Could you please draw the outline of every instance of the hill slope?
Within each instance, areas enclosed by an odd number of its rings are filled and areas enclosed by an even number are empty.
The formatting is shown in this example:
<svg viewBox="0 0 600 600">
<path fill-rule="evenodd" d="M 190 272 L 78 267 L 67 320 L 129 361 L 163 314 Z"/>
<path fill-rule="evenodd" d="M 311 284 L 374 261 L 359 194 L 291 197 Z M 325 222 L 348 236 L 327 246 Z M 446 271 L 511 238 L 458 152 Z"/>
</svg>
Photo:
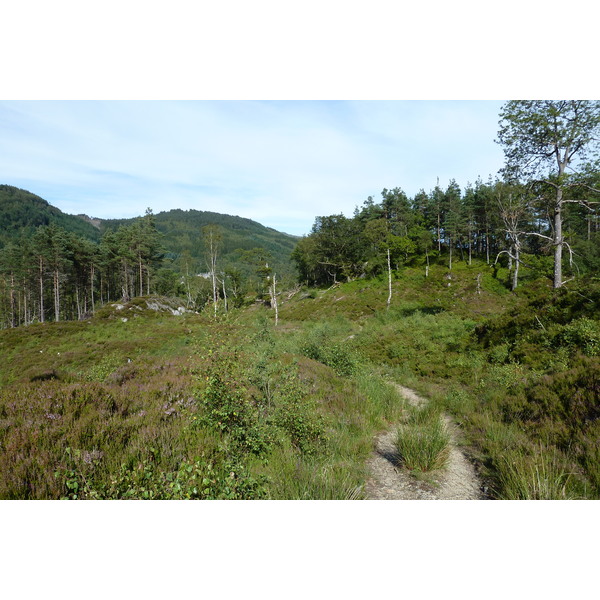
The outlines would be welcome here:
<svg viewBox="0 0 600 600">
<path fill-rule="evenodd" d="M 291 270 L 290 255 L 296 244 L 298 238 L 264 226 L 250 219 L 207 211 L 173 209 L 155 215 L 156 228 L 164 235 L 163 242 L 167 258 L 174 259 L 186 252 L 199 261 L 203 262 L 203 248 L 201 236 L 202 228 L 207 225 L 217 225 L 221 227 L 223 236 L 223 244 L 221 255 L 225 263 L 235 262 L 239 257 L 239 252 L 262 248 L 271 254 L 277 269 L 287 271 Z M 123 225 L 129 225 L 136 219 L 113 219 L 100 221 L 100 231 L 114 230 Z"/>
<path fill-rule="evenodd" d="M 100 231 L 91 224 L 78 217 L 66 214 L 40 197 L 28 191 L 10 185 L 0 185 L 0 248 L 4 246 L 9 242 L 31 235 L 38 227 L 54 223 L 71 232 L 97 242 L 101 236 Z"/>
</svg>

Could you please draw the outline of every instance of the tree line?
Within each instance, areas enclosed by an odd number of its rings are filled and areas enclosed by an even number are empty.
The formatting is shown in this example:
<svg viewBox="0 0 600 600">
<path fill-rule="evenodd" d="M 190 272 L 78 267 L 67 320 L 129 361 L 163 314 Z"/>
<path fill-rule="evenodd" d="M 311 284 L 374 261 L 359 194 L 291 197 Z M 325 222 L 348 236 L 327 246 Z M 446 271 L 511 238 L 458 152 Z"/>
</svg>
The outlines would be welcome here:
<svg viewBox="0 0 600 600">
<path fill-rule="evenodd" d="M 162 248 L 159 233 L 156 229 L 152 212 L 149 208 L 145 216 L 128 226 L 121 226 L 117 231 L 106 231 L 99 244 L 68 231 L 55 223 L 38 227 L 31 236 L 24 235 L 17 241 L 11 241 L 0 250 L 0 321 L 3 327 L 13 327 L 38 322 L 81 319 L 93 314 L 97 305 L 116 300 L 127 300 L 136 295 L 143 295 L 155 287 L 152 280 L 162 260 Z"/>
<path fill-rule="evenodd" d="M 16 241 L 12 240 L 0 249 L 0 329 L 48 321 L 79 320 L 92 316 L 97 308 L 111 302 L 126 302 L 134 297 L 155 294 L 181 297 L 189 310 L 201 310 L 211 304 L 216 317 L 217 311 L 227 312 L 230 306 L 241 306 L 247 293 L 254 292 L 260 298 L 265 297 L 277 313 L 276 284 L 278 280 L 273 265 L 273 255 L 260 246 L 249 250 L 239 249 L 234 253 L 235 263 L 223 260 L 224 229 L 218 224 L 204 225 L 197 234 L 196 244 L 203 256 L 199 260 L 188 251 L 168 257 L 163 244 L 163 236 L 156 227 L 155 216 L 149 208 L 144 216 L 129 224 L 105 231 L 98 243 L 69 231 L 56 223 L 40 226 L 31 235 L 27 232 Z"/>
<path fill-rule="evenodd" d="M 290 256 L 298 269 L 299 281 L 314 286 L 332 285 L 339 281 L 387 273 L 391 302 L 392 272 L 411 262 L 422 262 L 427 277 L 430 260 L 445 261 L 450 271 L 456 259 L 471 263 L 475 257 L 490 264 L 508 266 L 512 290 L 517 287 L 522 266 L 550 276 L 556 289 L 576 274 L 600 270 L 600 237 L 598 145 L 600 121 L 599 101 L 565 101 L 509 101 L 502 108 L 497 141 L 503 146 L 506 161 L 500 177 L 484 182 L 480 179 L 462 189 L 453 179 L 444 190 L 439 184 L 410 198 L 398 187 L 383 190 L 379 202 L 369 196 L 350 218 L 341 214 L 317 217 L 309 235 L 301 238 Z M 153 293 L 186 297 L 188 308 L 200 309 L 206 304 L 227 308 L 229 300 L 239 305 L 249 290 L 266 299 L 277 312 L 277 289 L 290 283 L 266 248 L 237 249 L 232 254 L 235 260 L 223 261 L 224 235 L 219 225 L 204 226 L 198 234 L 208 272 L 199 277 L 202 267 L 189 249 L 167 257 L 151 209 L 140 219 L 105 232 L 98 244 L 51 222 L 6 243 L 0 250 L 0 328 L 38 322 L 82 319 L 92 314 L 98 305 Z"/>
<path fill-rule="evenodd" d="M 484 183 L 480 178 L 462 190 L 453 179 L 444 190 L 438 184 L 428 193 L 422 189 L 411 199 L 399 187 L 383 190 L 379 203 L 370 197 L 347 218 L 342 214 L 317 217 L 309 235 L 301 239 L 292 255 L 299 271 L 300 280 L 310 285 L 322 286 L 363 276 L 374 276 L 387 272 L 391 284 L 392 270 L 414 261 L 423 262 L 427 276 L 430 259 L 447 261 L 449 271 L 457 258 L 470 264 L 475 256 L 491 264 L 506 264 L 511 274 L 511 288 L 516 289 L 521 265 L 551 274 L 554 287 L 559 288 L 565 283 L 564 268 L 568 278 L 582 272 L 597 271 L 600 266 L 600 217 L 598 209 L 600 187 L 597 150 L 600 130 L 600 103 L 589 101 L 509 101 L 501 109 L 498 141 L 503 146 L 506 162 L 499 176 Z"/>
</svg>

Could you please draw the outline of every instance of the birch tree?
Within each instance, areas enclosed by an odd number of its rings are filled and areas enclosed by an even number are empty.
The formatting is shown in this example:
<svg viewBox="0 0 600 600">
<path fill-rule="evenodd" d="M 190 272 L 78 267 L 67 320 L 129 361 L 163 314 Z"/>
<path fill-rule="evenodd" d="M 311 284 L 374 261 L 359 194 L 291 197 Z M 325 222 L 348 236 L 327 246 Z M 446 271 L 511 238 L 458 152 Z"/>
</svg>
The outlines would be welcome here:
<svg viewBox="0 0 600 600">
<path fill-rule="evenodd" d="M 222 243 L 222 235 L 220 227 L 216 225 L 207 225 L 202 228 L 202 237 L 204 245 L 206 261 L 209 271 L 209 275 L 212 286 L 212 290 L 214 313 L 216 319 L 219 292 L 218 290 L 217 263 L 220 250 Z"/>
</svg>

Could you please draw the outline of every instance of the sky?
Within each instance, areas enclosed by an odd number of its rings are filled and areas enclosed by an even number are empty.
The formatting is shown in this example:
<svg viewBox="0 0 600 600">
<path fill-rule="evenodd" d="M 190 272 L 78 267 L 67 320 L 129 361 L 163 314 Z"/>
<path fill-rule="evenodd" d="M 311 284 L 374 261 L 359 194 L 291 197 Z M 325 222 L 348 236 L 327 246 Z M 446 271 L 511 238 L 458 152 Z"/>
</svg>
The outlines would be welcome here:
<svg viewBox="0 0 600 600">
<path fill-rule="evenodd" d="M 400 187 L 412 198 L 421 188 L 428 192 L 439 182 L 445 188 L 453 177 L 461 187 L 496 174 L 503 164 L 503 149 L 494 142 L 502 101 L 243 101 L 174 101 L 146 100 L 134 101 L 0 101 L 0 182 L 29 190 L 66 212 L 107 219 L 141 216 L 149 206 L 155 213 L 176 208 L 203 210 L 247 217 L 277 230 L 296 235 L 308 234 L 316 216 L 344 213 L 347 217 L 370 196 L 380 200 L 382 189 Z"/>
</svg>

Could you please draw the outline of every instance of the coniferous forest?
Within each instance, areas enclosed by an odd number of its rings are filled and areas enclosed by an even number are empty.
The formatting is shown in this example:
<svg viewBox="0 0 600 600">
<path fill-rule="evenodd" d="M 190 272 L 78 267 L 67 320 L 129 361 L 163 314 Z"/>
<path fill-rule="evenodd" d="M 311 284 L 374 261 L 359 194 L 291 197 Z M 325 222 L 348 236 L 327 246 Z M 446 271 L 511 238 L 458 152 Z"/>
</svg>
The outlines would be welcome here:
<svg viewBox="0 0 600 600">
<path fill-rule="evenodd" d="M 431 463 L 410 463 L 407 431 L 418 431 L 416 454 L 422 453 L 446 415 L 460 432 L 457 443 L 476 471 L 482 499 L 597 499 L 600 495 L 600 174 L 599 161 L 600 103 L 589 101 L 508 101 L 499 116 L 498 140 L 506 155 L 503 170 L 484 181 L 479 176 L 461 188 L 455 180 L 408 196 L 399 184 L 363 201 L 351 215 L 316 216 L 311 232 L 299 239 L 247 220 L 216 213 L 174 210 L 155 215 L 151 209 L 137 219 L 96 221 L 88 217 L 66 215 L 34 194 L 8 185 L 0 186 L 0 423 L 0 498 L 325 498 L 368 498 L 369 462 L 375 437 L 385 429 L 397 432 L 397 467 L 406 470 L 423 489 L 435 489 L 447 464 L 449 438 L 437 439 L 442 448 Z M 397 386 L 408 386 L 428 398 L 428 409 L 411 406 Z"/>
</svg>

